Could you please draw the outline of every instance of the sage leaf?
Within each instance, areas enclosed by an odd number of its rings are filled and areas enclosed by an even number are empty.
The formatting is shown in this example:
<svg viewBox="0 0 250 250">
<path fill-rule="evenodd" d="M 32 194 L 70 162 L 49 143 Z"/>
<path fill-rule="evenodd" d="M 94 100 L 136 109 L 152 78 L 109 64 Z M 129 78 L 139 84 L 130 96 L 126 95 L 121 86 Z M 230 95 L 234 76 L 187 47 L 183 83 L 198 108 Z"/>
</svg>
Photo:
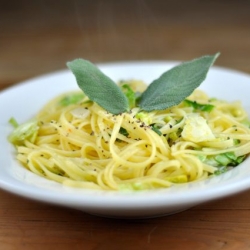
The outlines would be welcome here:
<svg viewBox="0 0 250 250">
<path fill-rule="evenodd" d="M 75 76 L 77 83 L 80 88 L 89 98 L 91 100 L 95 102 L 107 111 L 113 114 L 119 114 L 125 112 L 129 110 L 129 105 L 128 101 L 126 97 L 122 91 L 113 80 L 112 80 L 98 69 L 95 65 L 90 62 L 86 60 L 80 59 L 76 59 L 67 63 L 68 68 L 72 71 Z"/>
<path fill-rule="evenodd" d="M 149 112 L 155 110 L 162 110 L 177 105 L 192 93 L 205 79 L 209 69 L 219 55 L 218 53 L 214 55 L 209 55 L 198 58 L 188 62 L 183 63 L 169 70 L 164 73 L 157 79 L 153 81 L 143 93 L 140 100 L 139 107 L 143 110 Z"/>
</svg>

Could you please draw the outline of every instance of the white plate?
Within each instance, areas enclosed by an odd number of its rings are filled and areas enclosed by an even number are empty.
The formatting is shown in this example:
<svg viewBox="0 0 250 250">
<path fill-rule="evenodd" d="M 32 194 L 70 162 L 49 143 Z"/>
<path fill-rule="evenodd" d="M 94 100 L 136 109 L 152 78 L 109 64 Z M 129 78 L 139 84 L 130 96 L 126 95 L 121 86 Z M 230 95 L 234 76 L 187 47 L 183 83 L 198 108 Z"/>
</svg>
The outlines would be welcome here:
<svg viewBox="0 0 250 250">
<path fill-rule="evenodd" d="M 151 217 L 174 213 L 187 209 L 203 202 L 231 195 L 250 188 L 250 157 L 243 164 L 224 174 L 202 181 L 178 185 L 167 189 L 126 193 L 122 193 L 114 191 L 101 191 L 85 190 L 70 188 L 46 179 L 39 177 L 25 169 L 15 160 L 15 151 L 12 145 L 8 144 L 7 137 L 12 128 L 8 123 L 9 118 L 13 116 L 20 122 L 23 122 L 35 115 L 40 108 L 49 100 L 63 92 L 78 89 L 75 79 L 69 71 L 62 71 L 35 78 L 1 92 L 0 95 L 0 126 L 1 131 L 0 136 L 0 188 L 24 197 L 78 209 L 93 214 L 110 217 L 131 218 Z M 210 70 L 207 78 L 201 87 L 204 90 L 211 96 L 224 99 L 230 101 L 241 100 L 245 109 L 250 113 L 250 76 L 242 73 L 217 67 L 214 67 Z M 105 64 L 99 65 L 102 71 L 108 75 L 114 80 L 129 79 L 141 79 L 149 83 L 163 72 L 177 64 L 177 62 L 126 62 L 122 63 Z"/>
</svg>

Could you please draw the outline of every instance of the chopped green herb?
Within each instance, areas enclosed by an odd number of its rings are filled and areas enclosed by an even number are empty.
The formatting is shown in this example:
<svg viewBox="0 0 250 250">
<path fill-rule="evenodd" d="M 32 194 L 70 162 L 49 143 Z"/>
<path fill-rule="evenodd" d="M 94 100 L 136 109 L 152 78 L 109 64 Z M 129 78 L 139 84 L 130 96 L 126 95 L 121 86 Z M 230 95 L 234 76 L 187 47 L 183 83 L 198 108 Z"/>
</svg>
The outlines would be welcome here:
<svg viewBox="0 0 250 250">
<path fill-rule="evenodd" d="M 243 162 L 246 158 L 246 155 L 242 155 L 242 156 L 237 157 L 236 162 L 237 162 L 237 166 L 238 165 Z"/>
<path fill-rule="evenodd" d="M 167 123 L 170 122 L 173 118 L 170 116 L 165 116 L 163 120 L 165 120 L 163 121 Z"/>
<path fill-rule="evenodd" d="M 179 137 L 176 132 L 171 132 L 169 135 L 169 140 L 174 141 L 176 141 L 178 138 Z"/>
<path fill-rule="evenodd" d="M 151 129 L 155 132 L 160 136 L 162 135 L 162 132 L 158 129 L 161 129 L 159 128 L 161 127 L 156 124 L 151 124 Z"/>
<path fill-rule="evenodd" d="M 123 92 L 126 96 L 128 100 L 129 106 L 131 109 L 135 107 L 136 105 L 136 95 L 134 91 L 132 89 L 128 84 L 125 84 L 121 85 L 121 87 Z"/>
<path fill-rule="evenodd" d="M 34 142 L 36 138 L 39 127 L 37 121 L 35 120 L 34 120 L 21 124 L 17 127 L 14 130 L 9 136 L 8 138 L 10 142 L 16 145 L 22 145 L 25 140 L 30 140 L 28 141 Z"/>
<path fill-rule="evenodd" d="M 192 100 L 185 99 L 184 102 L 185 104 L 194 108 L 194 110 L 198 110 L 206 112 L 211 112 L 213 110 L 214 106 L 215 105 L 207 104 L 201 104 L 195 101 L 190 101 Z"/>
<path fill-rule="evenodd" d="M 214 158 L 220 165 L 225 166 L 236 166 L 243 162 L 246 157 L 245 155 L 241 156 L 238 156 L 238 157 L 233 153 L 235 152 L 228 152 L 226 153 L 220 154 L 215 156 Z"/>
<path fill-rule="evenodd" d="M 236 161 L 237 159 L 237 157 L 234 152 L 228 152 L 223 154 L 225 155 L 225 156 L 233 161 Z"/>
<path fill-rule="evenodd" d="M 238 139 L 233 139 L 234 145 L 236 145 L 240 144 L 241 141 Z"/>
<path fill-rule="evenodd" d="M 147 125 L 151 124 L 152 123 L 152 119 L 151 118 L 147 112 L 141 112 L 137 113 L 135 117 L 138 119 L 142 122 L 146 124 Z"/>
<path fill-rule="evenodd" d="M 181 134 L 183 130 L 182 128 L 178 128 L 178 130 L 173 132 L 169 133 L 168 137 L 168 141 L 169 145 L 171 145 L 175 142 L 176 142 L 177 139 L 181 137 Z"/>
<path fill-rule="evenodd" d="M 225 166 L 229 165 L 230 164 L 232 160 L 229 158 L 224 154 L 220 154 L 218 155 L 217 155 L 214 157 L 215 159 L 220 165 Z"/>
<path fill-rule="evenodd" d="M 75 93 L 73 94 L 72 94 L 65 96 L 60 100 L 59 104 L 63 106 L 67 106 L 73 104 L 75 104 L 82 100 L 84 98 L 84 94 L 82 93 Z"/>
<path fill-rule="evenodd" d="M 128 137 L 129 133 L 128 132 L 125 128 L 121 127 L 119 131 L 119 133 L 127 137 Z"/>
<path fill-rule="evenodd" d="M 92 104 L 94 102 L 90 100 L 85 100 L 87 101 L 82 102 L 82 104 Z"/>
<path fill-rule="evenodd" d="M 15 118 L 12 117 L 9 119 L 9 123 L 15 128 L 17 128 L 19 125 Z"/>
</svg>

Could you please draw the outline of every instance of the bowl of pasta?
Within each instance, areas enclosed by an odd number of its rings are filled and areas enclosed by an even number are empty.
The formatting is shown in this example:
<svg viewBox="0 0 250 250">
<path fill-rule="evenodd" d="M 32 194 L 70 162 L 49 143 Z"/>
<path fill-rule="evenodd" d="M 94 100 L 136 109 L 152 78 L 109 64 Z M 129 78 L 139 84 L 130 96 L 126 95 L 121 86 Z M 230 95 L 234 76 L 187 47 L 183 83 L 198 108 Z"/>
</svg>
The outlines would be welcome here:
<svg viewBox="0 0 250 250">
<path fill-rule="evenodd" d="M 250 100 L 248 96 L 250 89 L 250 75 L 212 65 L 218 55 L 202 57 L 185 63 L 169 61 L 121 62 L 94 65 L 88 61 L 78 59 L 67 64 L 69 69 L 45 75 L 23 82 L 0 93 L 0 106 L 9 108 L 0 110 L 1 120 L 0 150 L 1 148 L 0 188 L 24 197 L 80 210 L 89 213 L 102 216 L 125 218 L 140 218 L 160 216 L 176 213 L 208 201 L 235 194 L 250 188 L 250 160 L 248 156 L 250 151 Z"/>
</svg>

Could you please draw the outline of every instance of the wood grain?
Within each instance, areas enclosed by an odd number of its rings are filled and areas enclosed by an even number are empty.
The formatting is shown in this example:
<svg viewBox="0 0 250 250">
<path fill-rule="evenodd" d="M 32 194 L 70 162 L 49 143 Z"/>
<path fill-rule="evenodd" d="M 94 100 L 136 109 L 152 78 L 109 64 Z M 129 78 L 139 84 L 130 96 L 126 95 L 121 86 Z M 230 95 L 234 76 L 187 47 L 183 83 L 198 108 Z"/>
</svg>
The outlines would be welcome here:
<svg viewBox="0 0 250 250">
<path fill-rule="evenodd" d="M 95 0 L 56 1 L 42 0 L 37 1 L 22 0 L 18 1 L 0 1 L 0 91 L 14 85 L 26 79 L 57 70 L 66 69 L 65 62 L 80 56 L 95 62 L 134 60 L 187 60 L 205 54 L 221 52 L 217 65 L 250 73 L 250 1 L 161 1 L 137 0 L 133 1 Z M 0 190 L 0 249 L 6 250 L 19 249 L 93 249 L 97 250 L 108 249 L 216 249 L 250 249 L 250 191 L 198 206 L 178 214 L 159 218 L 136 220 L 121 220 L 96 217 L 82 212 L 32 201 Z"/>
</svg>

